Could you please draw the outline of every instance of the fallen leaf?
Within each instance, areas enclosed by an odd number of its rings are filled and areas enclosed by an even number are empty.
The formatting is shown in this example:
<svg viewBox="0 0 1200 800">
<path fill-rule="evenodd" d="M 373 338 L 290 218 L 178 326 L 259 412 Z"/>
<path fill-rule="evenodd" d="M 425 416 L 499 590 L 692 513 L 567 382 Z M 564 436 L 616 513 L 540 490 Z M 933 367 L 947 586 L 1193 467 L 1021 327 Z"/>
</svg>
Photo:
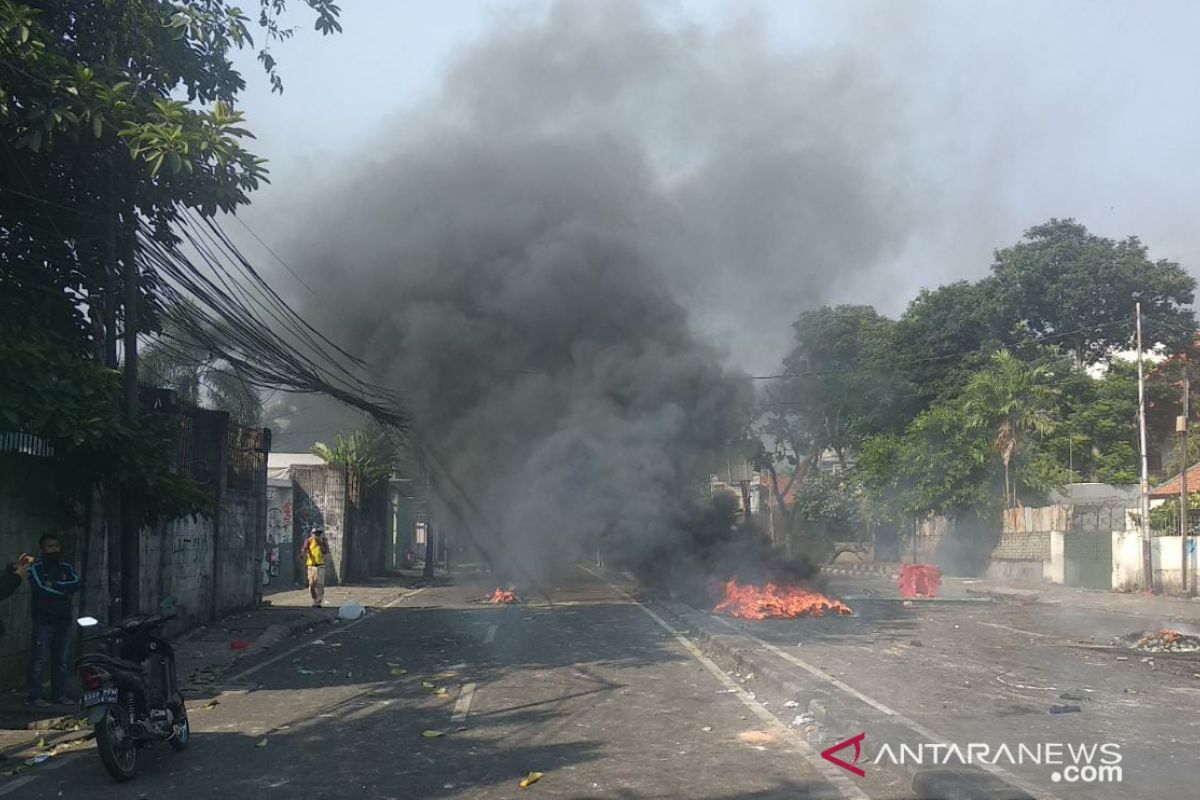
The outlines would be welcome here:
<svg viewBox="0 0 1200 800">
<path fill-rule="evenodd" d="M 219 705 L 220 701 L 216 699 L 214 699 L 204 705 L 204 709 L 210 709 L 214 708 Z"/>
<path fill-rule="evenodd" d="M 428 681 L 422 681 L 422 687 L 431 690 L 435 688 L 435 683 Z"/>
<path fill-rule="evenodd" d="M 45 737 L 43 736 L 38 740 L 36 747 L 39 749 L 46 749 L 46 744 Z"/>
<path fill-rule="evenodd" d="M 261 748 L 267 746 L 268 742 L 268 738 L 264 738 L 256 743 L 255 747 Z"/>
<path fill-rule="evenodd" d="M 439 687 L 434 690 L 434 695 L 442 695 L 442 696 L 446 695 L 448 691 L 446 687 Z"/>
<path fill-rule="evenodd" d="M 390 670 L 390 674 L 395 677 L 400 677 L 406 675 L 408 671 L 405 668 L 394 667 Z"/>
<path fill-rule="evenodd" d="M 519 787 L 523 789 L 527 788 L 537 782 L 544 777 L 544 773 L 532 771 L 520 782 Z"/>
<path fill-rule="evenodd" d="M 443 731 L 431 730 L 426 730 L 421 734 L 425 738 L 438 738 L 443 737 L 447 734 Z"/>
</svg>

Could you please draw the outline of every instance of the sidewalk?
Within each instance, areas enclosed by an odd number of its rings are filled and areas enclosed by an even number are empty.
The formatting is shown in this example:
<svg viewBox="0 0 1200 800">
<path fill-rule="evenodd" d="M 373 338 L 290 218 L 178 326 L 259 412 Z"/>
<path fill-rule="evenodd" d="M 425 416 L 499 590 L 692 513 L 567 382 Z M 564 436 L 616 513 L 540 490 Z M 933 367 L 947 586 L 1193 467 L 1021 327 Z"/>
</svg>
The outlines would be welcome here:
<svg viewBox="0 0 1200 800">
<path fill-rule="evenodd" d="M 425 581 L 411 573 L 367 580 L 358 584 L 326 587 L 324 608 L 313 608 L 307 588 L 283 588 L 267 594 L 261 607 L 236 613 L 208 625 L 193 629 L 174 639 L 178 676 L 185 696 L 189 701 L 218 695 L 231 673 L 282 644 L 286 644 L 335 623 L 339 606 L 348 601 L 355 601 L 370 610 L 381 607 Z M 0 772 L 36 754 L 64 748 L 70 742 L 92 736 L 90 729 L 81 724 L 74 707 L 61 707 L 40 711 L 26 708 L 22 691 L 0 693 Z"/>
</svg>

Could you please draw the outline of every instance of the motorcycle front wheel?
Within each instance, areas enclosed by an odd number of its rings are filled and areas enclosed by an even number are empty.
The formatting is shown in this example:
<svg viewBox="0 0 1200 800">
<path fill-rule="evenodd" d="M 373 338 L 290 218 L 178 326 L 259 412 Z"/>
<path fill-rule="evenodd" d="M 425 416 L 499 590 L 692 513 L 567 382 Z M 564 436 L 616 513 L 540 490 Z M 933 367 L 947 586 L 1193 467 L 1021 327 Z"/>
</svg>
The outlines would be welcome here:
<svg viewBox="0 0 1200 800">
<path fill-rule="evenodd" d="M 115 705 L 109 707 L 105 715 L 95 726 L 97 748 L 103 765 L 112 777 L 119 782 L 125 782 L 133 778 L 137 772 L 138 748 L 136 741 L 129 735 L 128 728 L 129 723 L 127 710 L 122 706 Z"/>
</svg>

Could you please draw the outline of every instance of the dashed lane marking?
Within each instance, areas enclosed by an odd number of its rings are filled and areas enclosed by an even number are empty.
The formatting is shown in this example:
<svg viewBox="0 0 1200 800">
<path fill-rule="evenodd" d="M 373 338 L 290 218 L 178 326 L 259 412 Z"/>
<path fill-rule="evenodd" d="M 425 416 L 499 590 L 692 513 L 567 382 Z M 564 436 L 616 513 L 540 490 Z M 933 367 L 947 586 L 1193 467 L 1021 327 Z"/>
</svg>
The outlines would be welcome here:
<svg viewBox="0 0 1200 800">
<path fill-rule="evenodd" d="M 460 693 L 452 713 L 451 722 L 462 723 L 466 720 L 476 688 L 476 683 L 468 683 L 463 685 Z"/>
</svg>

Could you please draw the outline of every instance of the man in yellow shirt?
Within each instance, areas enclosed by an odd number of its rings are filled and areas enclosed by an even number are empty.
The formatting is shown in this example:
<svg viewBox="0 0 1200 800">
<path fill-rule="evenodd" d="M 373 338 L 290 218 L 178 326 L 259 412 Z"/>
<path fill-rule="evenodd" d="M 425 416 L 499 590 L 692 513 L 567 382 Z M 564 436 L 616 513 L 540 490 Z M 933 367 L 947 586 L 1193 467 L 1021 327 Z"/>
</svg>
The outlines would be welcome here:
<svg viewBox="0 0 1200 800">
<path fill-rule="evenodd" d="M 329 553 L 329 548 L 325 538 L 323 528 L 314 526 L 303 545 L 302 551 L 307 569 L 307 580 L 314 607 L 321 607 L 324 599 L 325 567 L 325 560 Z"/>
</svg>

